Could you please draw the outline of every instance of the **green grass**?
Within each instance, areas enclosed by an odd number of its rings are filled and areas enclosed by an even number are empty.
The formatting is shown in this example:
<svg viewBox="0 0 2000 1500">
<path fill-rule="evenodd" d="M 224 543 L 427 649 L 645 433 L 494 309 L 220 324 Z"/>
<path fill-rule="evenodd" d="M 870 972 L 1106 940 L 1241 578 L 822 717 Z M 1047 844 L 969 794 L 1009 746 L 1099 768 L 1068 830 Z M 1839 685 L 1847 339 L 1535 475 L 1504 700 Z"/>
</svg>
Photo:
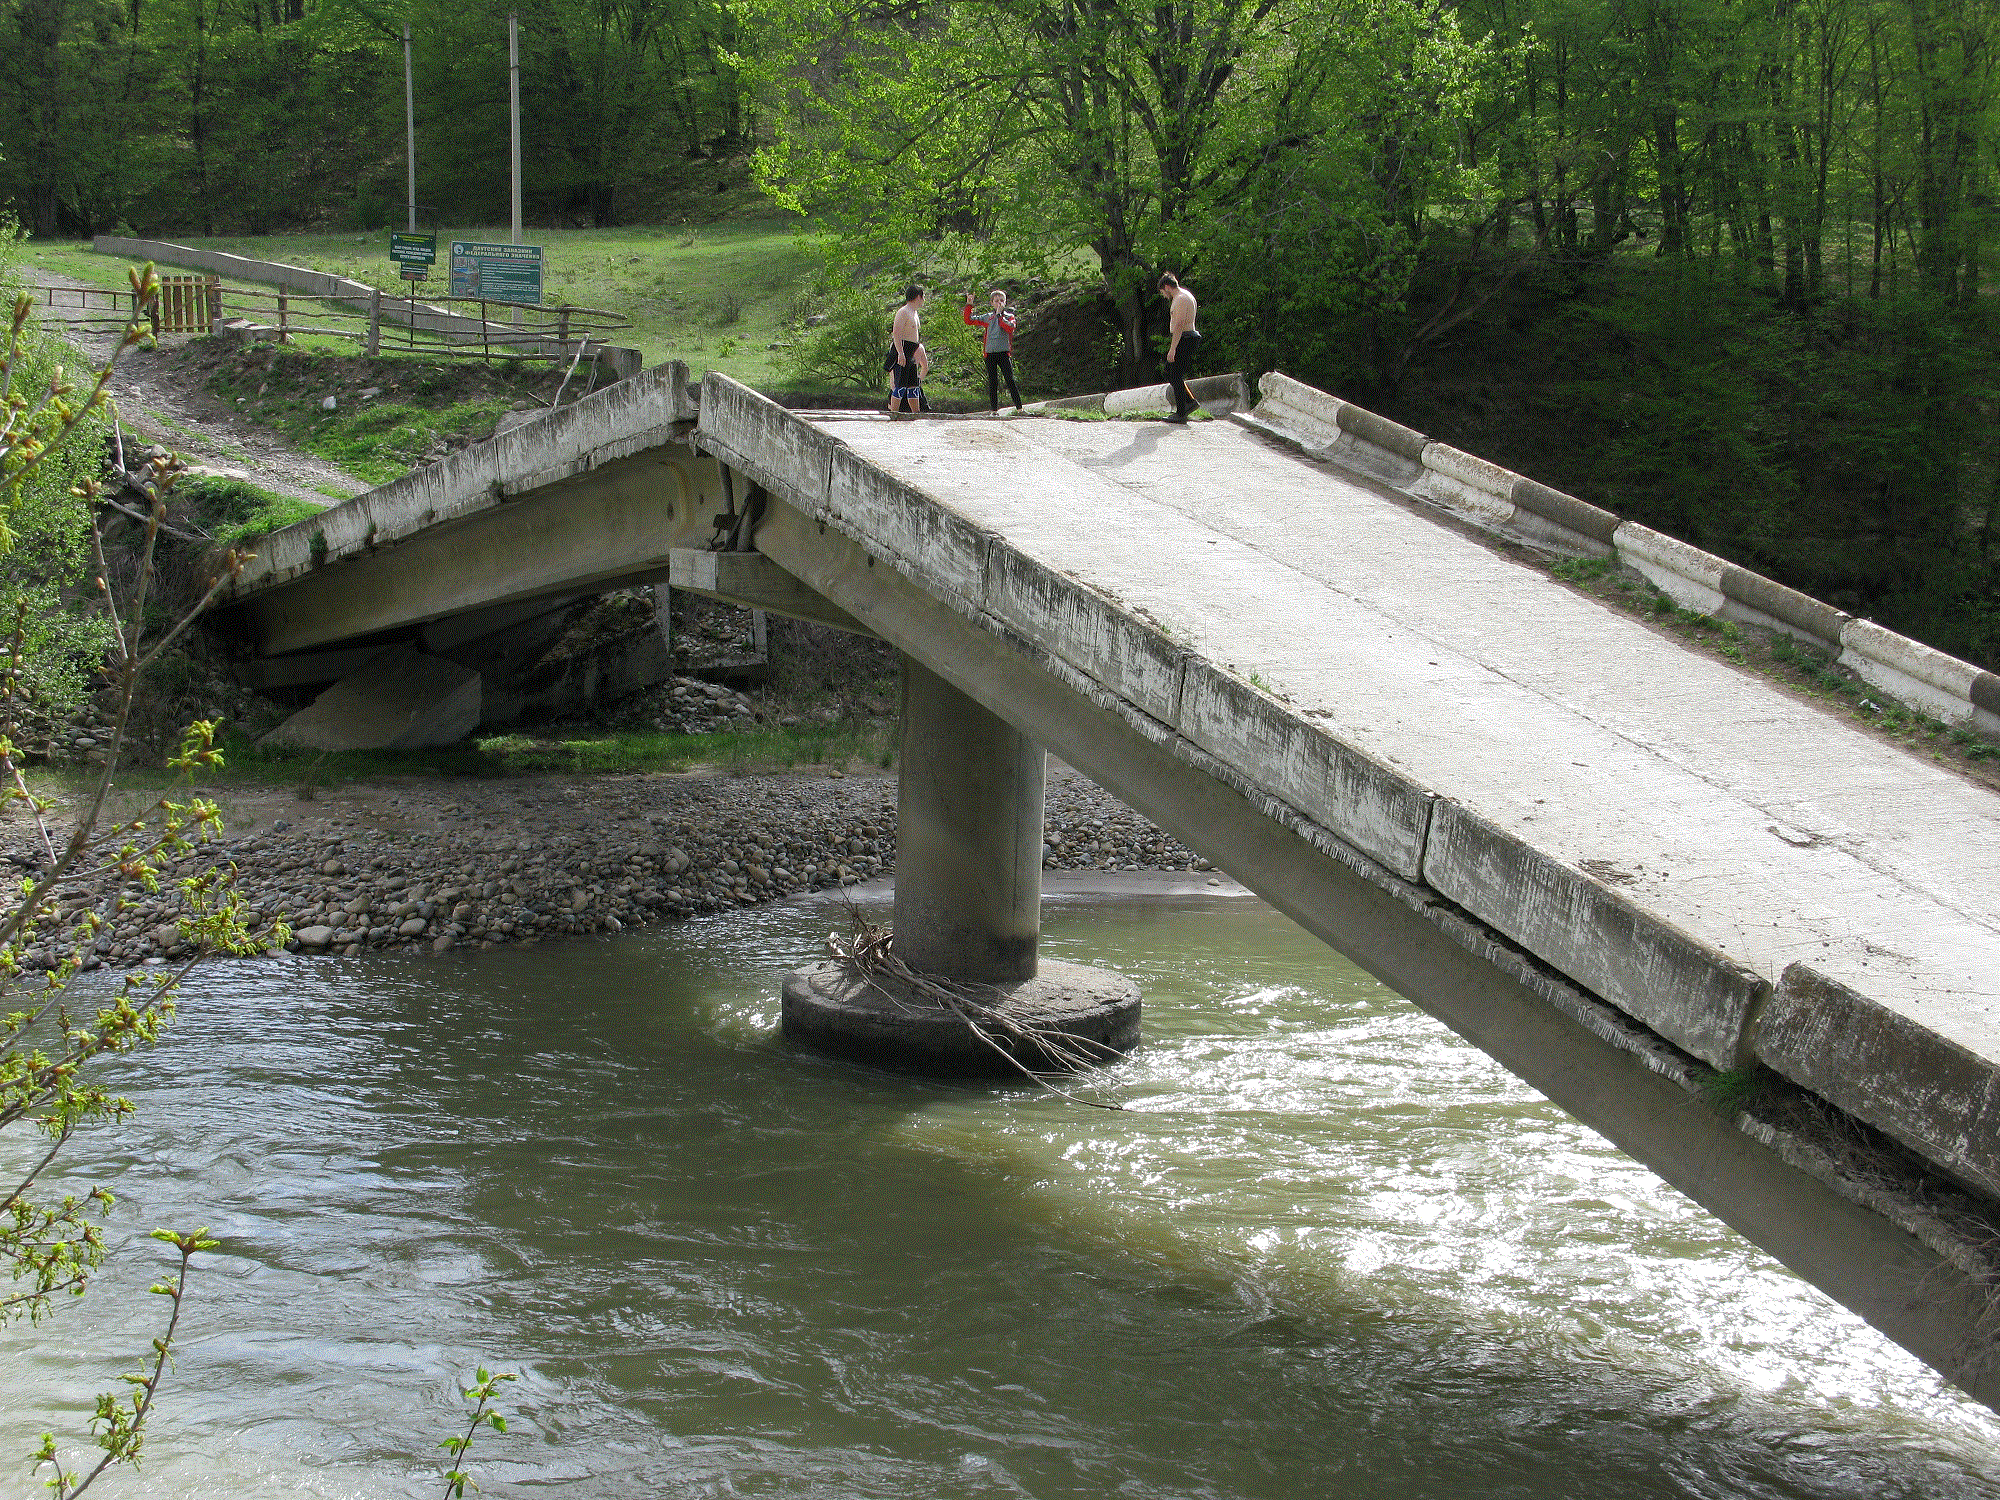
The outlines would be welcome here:
<svg viewBox="0 0 2000 1500">
<path fill-rule="evenodd" d="M 1782 1094 L 1779 1077 L 1760 1064 L 1747 1067 L 1705 1074 L 1696 1085 L 1704 1102 L 1718 1114 L 1728 1119 L 1770 1104 Z"/>
<path fill-rule="evenodd" d="M 782 386 L 786 350 L 768 347 L 793 341 L 803 297 L 817 268 L 813 254 L 798 240 L 799 222 L 748 194 L 734 196 L 719 218 L 706 223 L 593 230 L 529 229 L 523 238 L 544 247 L 544 303 L 566 303 L 623 314 L 634 326 L 611 341 L 638 347 L 648 365 L 671 358 L 684 359 L 697 370 L 716 369 L 764 390 Z M 388 255 L 388 231 L 383 232 L 220 238 L 166 236 L 176 242 L 340 274 L 400 294 L 406 289 Z M 23 246 L 17 262 L 29 277 L 39 268 L 109 286 L 125 286 L 125 261 L 98 256 L 70 242 L 42 242 Z M 441 247 L 452 239 L 507 240 L 506 228 L 455 224 L 438 229 Z M 441 296 L 445 277 L 441 266 L 425 288 Z M 353 343 L 335 340 L 329 346 L 353 353 Z"/>
<path fill-rule="evenodd" d="M 892 764 L 889 728 L 835 724 L 793 728 L 759 728 L 704 736 L 645 731 L 603 731 L 550 740 L 523 733 L 483 737 L 439 750 L 318 752 L 259 747 L 240 737 L 225 745 L 226 767 L 215 782 L 248 781 L 320 788 L 342 781 L 411 774 L 483 776 L 673 772 L 706 766 L 747 774 L 809 766 L 843 767 L 853 763 Z"/>
<path fill-rule="evenodd" d="M 383 485 L 408 473 L 437 436 L 484 438 L 511 403 L 503 398 L 455 403 L 440 409 L 397 403 L 327 413 L 313 405 L 284 411 L 275 419 L 262 417 L 317 455 L 336 463 L 372 485 Z"/>
<path fill-rule="evenodd" d="M 208 382 L 210 390 L 250 418 L 283 434 L 293 443 L 345 469 L 369 486 L 387 483 L 409 472 L 438 438 L 478 440 L 490 433 L 499 417 L 549 374 L 539 367 L 507 366 L 483 373 L 479 367 L 421 359 L 372 361 L 357 375 L 355 365 L 335 366 L 305 350 L 269 348 L 266 354 L 226 366 Z M 379 396 L 363 401 L 352 387 L 363 378 L 372 382 Z M 336 409 L 328 412 L 322 403 L 329 393 L 337 397 Z"/>
<path fill-rule="evenodd" d="M 276 494 L 244 481 L 202 478 L 178 485 L 176 493 L 195 504 L 212 529 L 217 542 L 227 544 L 267 533 L 320 513 L 326 506 L 293 497 Z"/>
</svg>

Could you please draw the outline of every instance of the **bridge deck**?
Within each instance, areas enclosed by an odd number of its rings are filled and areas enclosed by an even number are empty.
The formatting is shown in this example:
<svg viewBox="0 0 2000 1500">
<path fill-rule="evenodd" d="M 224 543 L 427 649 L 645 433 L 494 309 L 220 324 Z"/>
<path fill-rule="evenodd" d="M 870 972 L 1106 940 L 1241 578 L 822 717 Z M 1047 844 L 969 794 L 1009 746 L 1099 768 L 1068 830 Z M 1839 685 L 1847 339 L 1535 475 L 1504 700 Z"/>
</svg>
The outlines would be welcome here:
<svg viewBox="0 0 2000 1500">
<path fill-rule="evenodd" d="M 818 420 L 823 431 L 1015 548 L 1152 621 L 1187 651 L 1235 671 L 1323 729 L 1432 793 L 1453 816 L 1431 818 L 1422 878 L 1574 976 L 1609 973 L 1592 950 L 1618 938 L 1551 891 L 1498 912 L 1487 898 L 1522 875 L 1477 842 L 1490 829 L 1590 882 L 1775 985 L 1789 964 L 1806 963 L 1894 1030 L 1900 1017 L 1945 1040 L 1974 1095 L 1943 1104 L 1947 1131 L 1990 1135 L 2000 1117 L 1988 1080 L 2000 1055 L 2000 804 L 1992 791 L 1567 588 L 1363 477 L 1315 462 L 1230 423 Z M 1827 1027 L 1853 1026 L 1853 1014 L 1786 1031 L 1752 999 L 1735 1025 L 1787 1073 L 1811 1076 Z M 1886 1125 L 1931 1105 L 1907 1099 L 1859 1112 Z M 1939 1079 L 1889 1076 L 1880 1087 L 1920 1095 Z M 1454 859 L 1435 858 L 1441 838 L 1459 841 Z"/>
</svg>

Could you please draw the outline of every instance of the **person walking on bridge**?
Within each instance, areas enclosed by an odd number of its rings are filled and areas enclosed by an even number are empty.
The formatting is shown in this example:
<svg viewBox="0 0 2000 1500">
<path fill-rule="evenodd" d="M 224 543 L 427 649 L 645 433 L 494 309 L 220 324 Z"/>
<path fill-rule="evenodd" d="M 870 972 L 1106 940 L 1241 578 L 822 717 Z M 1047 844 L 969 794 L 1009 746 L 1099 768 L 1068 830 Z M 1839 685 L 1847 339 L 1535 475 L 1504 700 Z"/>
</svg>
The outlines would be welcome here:
<svg viewBox="0 0 2000 1500">
<path fill-rule="evenodd" d="M 922 392 L 922 378 L 929 359 L 920 342 L 921 309 L 927 293 L 920 285 L 912 285 L 906 289 L 905 302 L 895 315 L 891 330 L 893 379 L 888 410 L 893 415 L 898 413 L 900 401 L 904 411 L 913 417 L 920 409 L 929 409 Z"/>
<path fill-rule="evenodd" d="M 1196 329 L 1197 301 L 1193 293 L 1182 285 L 1173 273 L 1162 273 L 1157 288 L 1168 303 L 1170 340 L 1167 352 L 1165 371 L 1175 404 L 1174 412 L 1163 420 L 1185 425 L 1196 405 L 1187 384 L 1187 376 L 1199 348 L 1202 336 Z"/>
<path fill-rule="evenodd" d="M 962 313 L 965 324 L 984 329 L 985 368 L 990 410 L 997 413 L 998 379 L 1003 374 L 1016 411 L 1023 409 L 1011 358 L 1011 348 L 1017 324 L 1017 314 L 1007 304 L 1007 295 L 1004 289 L 994 288 L 990 294 L 990 313 L 975 314 L 973 310 L 973 293 L 965 291 Z"/>
</svg>

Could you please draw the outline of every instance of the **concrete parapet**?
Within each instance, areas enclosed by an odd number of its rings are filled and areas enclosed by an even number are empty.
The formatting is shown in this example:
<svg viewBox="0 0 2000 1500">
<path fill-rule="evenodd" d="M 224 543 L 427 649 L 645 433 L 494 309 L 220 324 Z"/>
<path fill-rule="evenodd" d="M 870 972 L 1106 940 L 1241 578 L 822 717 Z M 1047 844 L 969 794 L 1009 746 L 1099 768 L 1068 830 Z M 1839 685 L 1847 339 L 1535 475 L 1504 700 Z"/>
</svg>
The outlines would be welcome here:
<svg viewBox="0 0 2000 1500">
<path fill-rule="evenodd" d="M 1115 417 L 1145 411 L 1167 411 L 1173 404 L 1170 387 L 1163 383 L 1150 386 L 1047 400 L 1028 404 L 1027 411 L 1073 410 Z M 1191 379 L 1187 384 L 1198 405 L 1213 415 L 1221 416 L 1247 408 L 1249 404 L 1249 384 L 1239 372 Z"/>
<path fill-rule="evenodd" d="M 986 613 L 1050 660 L 1061 660 L 1147 716 L 1170 726 L 1178 721 L 1181 705 L 1183 650 L 1162 633 L 1074 579 L 1061 578 L 996 537 L 987 547 L 981 605 Z"/>
<path fill-rule="evenodd" d="M 1099 400 L 1098 410 L 1108 416 L 1121 416 L 1142 411 L 1172 410 L 1173 398 L 1170 387 L 1164 383 L 1104 393 Z"/>
<path fill-rule="evenodd" d="M 1254 409 L 1238 416 L 1243 425 L 1275 431 L 1317 457 L 1326 457 L 1343 434 L 1337 415 L 1347 403 L 1340 398 L 1273 370 L 1258 378 L 1258 401 Z"/>
<path fill-rule="evenodd" d="M 1558 550 L 1607 555 L 1617 516 L 1421 434 L 1274 370 L 1259 377 L 1257 406 L 1232 417 L 1240 425 L 1276 438 L 1316 459 L 1356 469 L 1493 530 Z"/>
<path fill-rule="evenodd" d="M 1977 1192 L 2000 1199 L 2000 1069 L 1988 1058 L 1949 1039 L 1947 1016 L 1928 1026 L 1888 1009 L 1803 963 L 1788 964 L 1756 1030 L 1755 1054 L 1766 1065 L 1903 1143 Z"/>
<path fill-rule="evenodd" d="M 1434 890 L 1611 1004 L 1717 1069 L 1731 1069 L 1748 1061 L 1748 1026 L 1768 986 L 1756 973 L 1623 898 L 1582 871 L 1537 850 L 1522 839 L 1452 802 L 1440 800 L 1433 807 L 1423 859 L 1423 881 Z"/>
<path fill-rule="evenodd" d="M 699 387 L 700 424 L 692 439 L 697 447 L 768 488 L 782 487 L 791 492 L 804 483 L 815 496 L 824 497 L 831 456 L 839 446 L 836 440 L 799 421 L 781 406 L 730 377 L 707 371 Z"/>
<path fill-rule="evenodd" d="M 1612 513 L 1526 477 L 1516 476 L 1510 496 L 1517 509 L 1516 524 L 1532 539 L 1601 554 L 1610 552 L 1619 518 Z M 1535 525 L 1539 520 L 1554 531 Z"/>
<path fill-rule="evenodd" d="M 1723 560 L 1672 537 L 1629 521 L 1620 524 L 1613 536 L 1619 562 L 1633 569 L 1678 605 L 1704 615 L 1719 615 L 1727 599 L 1722 590 L 1722 576 L 1729 565 Z"/>
<path fill-rule="evenodd" d="M 1234 676 L 1192 656 L 1185 664 L 1180 709 L 1172 723 L 1181 736 L 1220 763 L 1233 768 L 1254 786 L 1291 807 L 1404 879 L 1419 880 L 1432 799 L 1419 787 L 1348 745 L 1312 727 L 1302 716 Z"/>
<path fill-rule="evenodd" d="M 1515 518 L 1513 490 L 1520 478 L 1504 468 L 1438 442 L 1429 442 L 1421 452 L 1422 471 L 1411 486 L 1412 491 L 1452 511 L 1471 516 L 1491 526 L 1505 526 Z"/>
<path fill-rule="evenodd" d="M 1889 696 L 1952 724 L 1980 729 L 1990 738 L 2000 738 L 2000 717 L 1974 700 L 1975 689 L 1989 702 L 1995 699 L 2000 680 L 1978 668 L 1866 620 L 1848 619 L 1839 636 L 1840 663 Z"/>
<path fill-rule="evenodd" d="M 442 658 L 429 656 L 403 645 L 376 652 L 362 668 L 325 690 L 315 701 L 264 736 L 266 741 L 318 750 L 403 749 L 450 745 L 461 741 L 477 727 L 481 714 L 481 675 Z"/>
<path fill-rule="evenodd" d="M 1275 371 L 1258 378 L 1258 406 L 1233 418 L 1238 424 L 1280 439 L 1316 459 L 1358 470 L 1492 530 L 1557 550 L 1611 557 L 1639 574 L 1680 606 L 1695 612 L 1786 634 L 1837 653 L 1841 662 L 1885 695 L 1913 709 L 2000 741 L 2000 676 L 1957 660 L 1679 540 L 1419 434 L 1353 404 Z"/>
<path fill-rule="evenodd" d="M 449 521 L 506 503 L 523 494 L 669 440 L 698 414 L 688 388 L 686 365 L 670 362 L 611 386 L 393 482 L 258 539 L 255 554 L 223 598 L 240 601 L 258 591 Z"/>
<path fill-rule="evenodd" d="M 1740 622 L 1778 630 L 1808 642 L 1828 647 L 1836 646 L 1850 617 L 1833 607 L 1793 589 L 1734 565 L 1725 566 L 1719 583 L 1726 600 L 1725 613 Z"/>
</svg>

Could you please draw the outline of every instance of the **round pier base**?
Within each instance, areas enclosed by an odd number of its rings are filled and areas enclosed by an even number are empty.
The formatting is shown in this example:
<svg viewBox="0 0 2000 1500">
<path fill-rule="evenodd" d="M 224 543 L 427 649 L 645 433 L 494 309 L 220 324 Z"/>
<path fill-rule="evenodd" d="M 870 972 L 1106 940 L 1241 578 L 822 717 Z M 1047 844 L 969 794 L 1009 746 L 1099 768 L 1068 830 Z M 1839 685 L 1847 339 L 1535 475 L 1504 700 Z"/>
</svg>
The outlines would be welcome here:
<svg viewBox="0 0 2000 1500">
<path fill-rule="evenodd" d="M 831 961 L 788 973 L 782 988 L 782 1028 L 787 1039 L 816 1050 L 898 1070 L 953 1077 L 1020 1076 L 1021 1067 L 1040 1072 L 1061 1071 L 1070 1066 L 1027 1039 L 1010 1037 L 986 1027 L 994 1042 L 985 1041 L 962 1015 L 889 979 L 865 980 L 851 976 L 845 966 Z M 975 998 L 1023 1025 L 1064 1034 L 1093 1059 L 1110 1064 L 1137 1045 L 1140 1034 L 1141 995 L 1135 982 L 1111 971 L 1044 959 L 1035 979 L 977 988 Z"/>
</svg>

